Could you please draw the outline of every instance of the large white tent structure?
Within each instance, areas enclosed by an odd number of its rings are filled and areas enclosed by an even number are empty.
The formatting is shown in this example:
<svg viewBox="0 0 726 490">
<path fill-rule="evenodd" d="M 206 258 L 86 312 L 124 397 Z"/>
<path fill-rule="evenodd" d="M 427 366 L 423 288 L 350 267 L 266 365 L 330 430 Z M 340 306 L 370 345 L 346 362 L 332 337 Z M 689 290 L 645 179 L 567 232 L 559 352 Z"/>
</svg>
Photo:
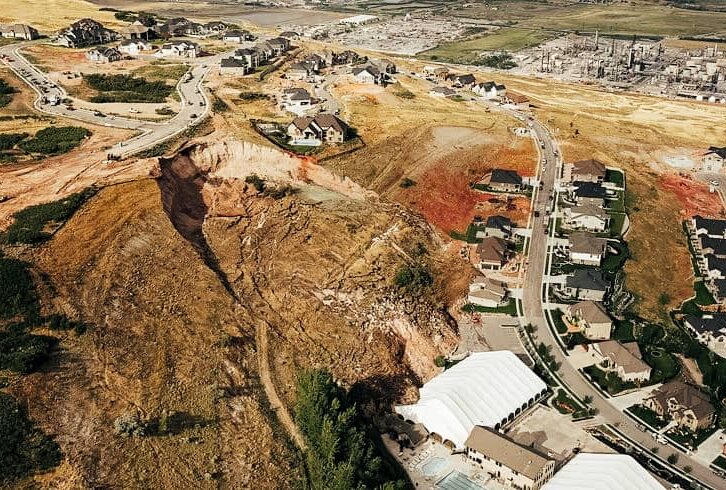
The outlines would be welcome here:
<svg viewBox="0 0 726 490">
<path fill-rule="evenodd" d="M 420 400 L 415 404 L 395 407 L 395 411 L 407 421 L 423 424 L 433 437 L 458 448 L 464 448 L 465 442 L 473 427 L 479 425 L 498 430 L 535 403 L 547 392 L 547 385 L 510 351 L 493 351 L 473 354 L 431 380 L 420 389 Z"/>
<path fill-rule="evenodd" d="M 621 454 L 602 454 L 580 453 L 558 471 L 551 480 L 543 486 L 541 490 L 665 490 L 662 485 L 630 456 Z"/>
</svg>

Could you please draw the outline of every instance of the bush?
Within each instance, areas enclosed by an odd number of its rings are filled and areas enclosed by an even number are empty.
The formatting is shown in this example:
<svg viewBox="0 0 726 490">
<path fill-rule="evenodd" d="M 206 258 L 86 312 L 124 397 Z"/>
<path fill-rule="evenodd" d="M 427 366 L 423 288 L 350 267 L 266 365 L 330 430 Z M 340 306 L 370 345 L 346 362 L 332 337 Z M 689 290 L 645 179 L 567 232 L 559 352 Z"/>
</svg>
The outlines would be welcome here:
<svg viewBox="0 0 726 490">
<path fill-rule="evenodd" d="M 53 234 L 47 230 L 49 225 L 60 225 L 66 221 L 91 197 L 96 193 L 96 188 L 89 188 L 85 190 L 58 201 L 29 207 L 14 214 L 14 221 L 4 234 L 0 235 L 0 242 L 15 244 L 21 243 L 28 244 L 36 244 L 49 239 Z"/>
<path fill-rule="evenodd" d="M 159 108 L 155 109 L 155 113 L 158 115 L 167 116 L 172 116 L 176 114 L 171 108 L 167 107 L 161 107 L 163 108 Z"/>
<path fill-rule="evenodd" d="M 212 110 L 216 113 L 221 113 L 228 112 L 230 109 L 226 102 L 216 97 L 215 97 L 212 104 Z"/>
<path fill-rule="evenodd" d="M 146 435 L 146 425 L 141 420 L 137 414 L 128 412 L 123 414 L 114 420 L 114 432 L 121 437 L 142 437 Z"/>
<path fill-rule="evenodd" d="M 443 356 L 439 355 L 434 358 L 434 362 L 435 366 L 440 367 L 445 367 L 446 365 L 446 358 Z"/>
<path fill-rule="evenodd" d="M 248 92 L 240 92 L 239 97 L 242 101 L 249 102 L 266 99 L 268 98 L 265 94 L 258 92 L 252 92 L 246 91 Z"/>
<path fill-rule="evenodd" d="M 5 133 L 0 135 L 0 151 L 4 151 L 11 150 L 21 141 L 28 137 L 28 133 Z"/>
<path fill-rule="evenodd" d="M 37 318 L 39 314 L 39 305 L 31 275 L 27 263 L 11 258 L 0 257 L 0 319 L 9 319 L 21 316 L 25 319 Z"/>
<path fill-rule="evenodd" d="M 433 283 L 433 278 L 427 266 L 418 262 L 417 264 L 402 264 L 397 271 L 395 277 L 394 282 L 397 287 L 407 290 L 411 292 L 416 291 L 430 287 Z"/>
<path fill-rule="evenodd" d="M 51 469 L 60 464 L 61 460 L 61 455 L 59 447 L 55 442 L 34 426 L 27 416 L 26 410 L 15 401 L 10 395 L 0 392 L 0 456 L 0 483 L 3 487 L 18 479 Z"/>
<path fill-rule="evenodd" d="M 31 153 L 38 153 L 48 155 L 59 154 L 67 152 L 78 146 L 87 137 L 91 135 L 90 131 L 81 127 L 54 127 L 54 126 L 39 130 L 33 138 L 19 142 L 19 147 L 26 152 Z"/>
<path fill-rule="evenodd" d="M 401 180 L 399 186 L 404 189 L 412 187 L 416 185 L 415 181 L 407 177 L 406 177 Z"/>
<path fill-rule="evenodd" d="M 672 464 L 676 464 L 677 463 L 679 459 L 679 455 L 676 453 L 671 453 L 667 458 L 668 463 Z"/>
<path fill-rule="evenodd" d="M 89 74 L 84 76 L 84 81 L 89 87 L 103 93 L 91 97 L 90 101 L 96 103 L 120 102 L 137 103 L 163 103 L 170 96 L 174 88 L 162 81 L 149 81 L 144 78 L 123 74 L 106 75 L 102 74 Z"/>
<path fill-rule="evenodd" d="M 4 79 L 0 79 L 0 107 L 4 107 L 8 105 L 12 100 L 12 94 L 16 93 L 16 89 L 8 84 Z"/>
<path fill-rule="evenodd" d="M 472 64 L 493 68 L 501 69 L 506 70 L 516 67 L 517 65 L 513 60 L 511 55 L 504 53 L 506 54 L 490 55 L 486 56 L 472 60 Z"/>
<path fill-rule="evenodd" d="M 57 341 L 53 337 L 37 335 L 26 333 L 20 329 L 11 329 L 0 332 L 0 369 L 6 369 L 16 373 L 25 374 L 33 372 L 48 359 L 51 352 Z"/>
</svg>

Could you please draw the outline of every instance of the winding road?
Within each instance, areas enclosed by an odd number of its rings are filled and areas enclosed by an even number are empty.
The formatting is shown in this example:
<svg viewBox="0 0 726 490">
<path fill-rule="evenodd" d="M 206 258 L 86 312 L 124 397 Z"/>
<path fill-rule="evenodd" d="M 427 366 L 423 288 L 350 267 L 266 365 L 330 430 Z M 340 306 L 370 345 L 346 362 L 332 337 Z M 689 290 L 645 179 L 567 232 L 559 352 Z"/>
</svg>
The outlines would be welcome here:
<svg viewBox="0 0 726 490">
<path fill-rule="evenodd" d="M 556 188 L 562 165 L 556 140 L 546 126 L 520 112 L 514 112 L 515 117 L 527 121 L 535 139 L 541 150 L 542 166 L 540 170 L 541 189 L 535 191 L 533 199 L 533 213 L 531 217 L 531 235 L 528 258 L 529 264 L 525 277 L 522 304 L 522 324 L 530 323 L 536 327 L 537 341 L 549 346 L 552 354 L 561 367 L 557 374 L 562 383 L 580 398 L 591 397 L 593 401 L 591 405 L 599 410 L 598 417 L 632 444 L 639 447 L 643 452 L 667 467 L 679 470 L 682 476 L 705 488 L 726 488 L 726 482 L 701 463 L 680 450 L 657 443 L 649 432 L 638 427 L 635 422 L 616 407 L 587 381 L 570 362 L 545 318 L 544 292 L 550 265 L 547 259 L 552 251 L 550 244 L 554 237 L 555 227 L 548 228 L 549 217 L 545 211 L 553 207 L 558 198 Z M 670 464 L 664 460 L 673 452 L 679 455 L 677 464 Z M 654 454 L 650 448 L 660 447 L 659 454 Z M 691 468 L 690 474 L 683 469 L 687 467 Z"/>
<path fill-rule="evenodd" d="M 69 97 L 62 87 L 54 82 L 43 72 L 35 66 L 21 53 L 21 49 L 31 43 L 18 43 L 0 47 L 0 59 L 22 80 L 39 95 L 33 104 L 38 111 L 51 115 L 63 117 L 97 125 L 137 131 L 139 134 L 117 144 L 108 153 L 116 158 L 124 158 L 159 144 L 181 133 L 186 129 L 199 123 L 210 113 L 210 100 L 203 87 L 202 83 L 212 67 L 218 64 L 221 58 L 229 53 L 224 53 L 213 56 L 193 59 L 185 59 L 189 66 L 188 72 L 178 83 L 176 88 L 181 100 L 179 112 L 172 118 L 163 122 L 150 122 L 115 116 L 104 115 L 98 112 L 82 109 L 71 109 L 61 101 Z M 54 99 L 61 102 L 56 105 L 50 103 Z"/>
</svg>

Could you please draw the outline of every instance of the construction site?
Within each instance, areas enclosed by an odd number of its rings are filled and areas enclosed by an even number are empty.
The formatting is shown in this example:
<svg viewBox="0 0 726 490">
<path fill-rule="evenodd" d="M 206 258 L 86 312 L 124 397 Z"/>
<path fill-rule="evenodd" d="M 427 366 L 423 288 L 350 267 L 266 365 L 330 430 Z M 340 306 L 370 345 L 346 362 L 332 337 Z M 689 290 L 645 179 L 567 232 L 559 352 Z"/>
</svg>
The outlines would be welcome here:
<svg viewBox="0 0 726 490">
<path fill-rule="evenodd" d="M 688 48 L 670 45 L 669 40 L 633 37 L 629 39 L 600 36 L 597 32 L 593 35 L 570 34 L 547 42 L 539 46 L 521 51 L 515 57 L 518 66 L 513 72 L 531 75 L 547 74 L 562 80 L 573 81 L 590 81 L 615 89 L 624 89 L 672 97 L 682 97 L 714 103 L 726 104 L 726 53 L 718 44 L 694 43 L 698 47 Z"/>
</svg>

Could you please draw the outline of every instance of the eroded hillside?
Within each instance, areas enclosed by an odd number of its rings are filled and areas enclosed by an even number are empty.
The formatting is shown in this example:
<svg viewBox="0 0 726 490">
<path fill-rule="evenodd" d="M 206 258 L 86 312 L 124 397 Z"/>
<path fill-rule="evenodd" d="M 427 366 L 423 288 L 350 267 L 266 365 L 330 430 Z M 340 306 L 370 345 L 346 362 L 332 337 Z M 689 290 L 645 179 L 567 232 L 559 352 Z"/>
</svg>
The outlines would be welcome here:
<svg viewBox="0 0 726 490">
<path fill-rule="evenodd" d="M 373 403 L 405 397 L 418 380 L 434 374 L 433 357 L 450 352 L 455 342 L 454 327 L 444 308 L 447 294 L 440 277 L 457 271 L 426 222 L 394 205 L 379 203 L 372 193 L 307 161 L 236 142 L 194 145 L 160 164 L 159 178 L 107 187 L 99 192 L 44 246 L 31 254 L 43 305 L 89 323 L 86 335 L 65 337 L 48 368 L 15 381 L 9 390 L 29 407 L 30 416 L 59 442 L 65 461 L 56 471 L 36 478 L 36 483 L 51 487 L 147 487 L 186 488 L 237 487 L 276 488 L 293 486 L 302 474 L 289 423 L 295 373 L 302 367 L 325 366 L 342 382 Z M 395 286 L 393 279 L 400 267 L 422 263 L 434 276 L 434 287 L 414 292 Z M 114 432 L 114 420 L 129 413 L 166 428 L 164 435 L 123 438 Z"/>
</svg>

